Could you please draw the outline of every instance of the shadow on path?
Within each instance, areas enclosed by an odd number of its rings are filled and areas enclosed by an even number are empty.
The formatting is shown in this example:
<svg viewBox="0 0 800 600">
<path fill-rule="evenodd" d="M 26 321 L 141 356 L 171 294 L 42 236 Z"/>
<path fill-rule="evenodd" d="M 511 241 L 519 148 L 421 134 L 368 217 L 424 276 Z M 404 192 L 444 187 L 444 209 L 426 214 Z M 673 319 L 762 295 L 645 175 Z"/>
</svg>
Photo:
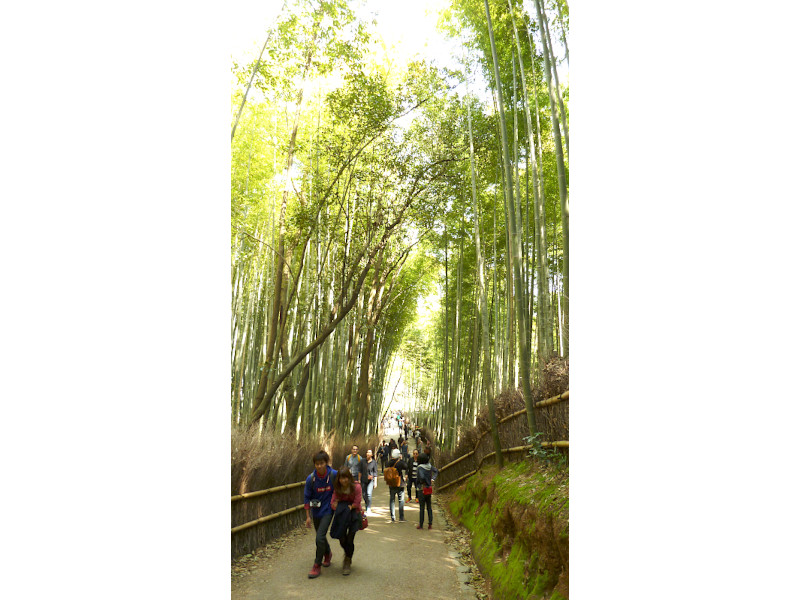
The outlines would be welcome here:
<svg viewBox="0 0 800 600">
<path fill-rule="evenodd" d="M 406 504 L 404 510 L 406 522 L 390 523 L 388 488 L 380 477 L 373 495 L 372 513 L 369 517 L 369 527 L 356 535 L 351 575 L 342 576 L 343 551 L 337 540 L 330 539 L 333 555 L 332 566 L 323 569 L 320 577 L 310 580 L 307 575 L 313 563 L 315 550 L 313 529 L 304 528 L 304 533 L 290 540 L 281 551 L 242 579 L 233 582 L 231 600 L 303 598 L 352 600 L 361 597 L 377 600 L 385 598 L 394 600 L 405 593 L 420 595 L 426 599 L 459 600 L 475 599 L 474 593 L 459 582 L 460 562 L 453 557 L 444 540 L 444 520 L 437 503 L 433 504 L 434 517 L 432 530 L 427 530 L 427 516 L 424 530 L 417 530 L 415 524 L 419 522 L 419 503 Z M 427 585 L 421 591 L 416 585 L 409 589 L 408 582 L 416 574 L 423 574 Z M 397 439 L 398 431 L 394 430 L 384 437 Z M 391 587 L 386 586 L 389 581 L 394 581 Z"/>
</svg>

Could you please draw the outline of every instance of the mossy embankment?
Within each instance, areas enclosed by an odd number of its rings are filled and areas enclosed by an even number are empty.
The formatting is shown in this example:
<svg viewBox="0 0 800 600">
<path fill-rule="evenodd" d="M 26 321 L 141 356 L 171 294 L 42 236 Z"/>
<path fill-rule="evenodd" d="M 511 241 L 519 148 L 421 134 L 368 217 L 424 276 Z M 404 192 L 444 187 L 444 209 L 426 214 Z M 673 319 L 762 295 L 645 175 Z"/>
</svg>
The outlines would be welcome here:
<svg viewBox="0 0 800 600">
<path fill-rule="evenodd" d="M 511 464 L 501 470 L 496 467 L 485 467 L 459 488 L 446 504 L 455 519 L 472 532 L 472 548 L 474 557 L 485 577 L 491 581 L 493 596 L 499 600 L 549 598 L 553 600 L 568 598 L 568 507 L 568 471 L 566 467 L 552 468 L 527 460 Z"/>
</svg>

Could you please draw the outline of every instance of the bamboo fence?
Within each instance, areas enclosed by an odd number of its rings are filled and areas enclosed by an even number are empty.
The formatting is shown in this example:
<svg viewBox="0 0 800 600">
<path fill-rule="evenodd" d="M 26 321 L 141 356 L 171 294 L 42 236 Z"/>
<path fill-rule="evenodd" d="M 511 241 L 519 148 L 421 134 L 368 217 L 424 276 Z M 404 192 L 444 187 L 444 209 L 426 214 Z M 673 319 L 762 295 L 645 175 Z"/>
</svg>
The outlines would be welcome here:
<svg viewBox="0 0 800 600">
<path fill-rule="evenodd" d="M 252 552 L 256 548 L 263 546 L 277 537 L 301 525 L 305 520 L 305 514 L 302 510 L 303 504 L 297 504 L 298 500 L 302 501 L 302 491 L 305 481 L 237 495 L 231 497 L 231 554 L 233 558 Z"/>
<path fill-rule="evenodd" d="M 302 481 L 272 488 L 231 496 L 231 553 L 233 558 L 244 555 L 301 525 L 305 520 L 302 504 L 295 503 L 302 498 L 300 489 L 306 482 Z M 536 403 L 537 423 L 547 441 L 540 443 L 544 447 L 569 448 L 568 409 L 569 390 L 560 395 Z M 491 436 L 487 430 L 480 437 L 473 450 L 440 468 L 435 491 L 441 491 L 466 479 L 478 471 L 486 460 L 494 458 L 495 453 Z M 517 444 L 529 434 L 526 413 L 524 408 L 498 421 L 502 452 L 514 461 L 525 457 L 528 446 Z"/>
<path fill-rule="evenodd" d="M 560 448 L 567 453 L 569 445 L 569 410 L 568 406 L 569 389 L 561 394 L 536 403 L 535 407 L 538 427 L 546 441 L 540 442 L 543 448 Z M 490 430 L 482 433 L 472 451 L 465 454 L 440 468 L 434 491 L 441 491 L 466 479 L 477 472 L 486 460 L 495 459 L 495 452 Z M 526 455 L 525 451 L 532 446 L 522 446 L 518 444 L 529 434 L 526 410 L 522 409 L 498 421 L 498 430 L 503 454 L 510 460 L 522 460 Z"/>
</svg>

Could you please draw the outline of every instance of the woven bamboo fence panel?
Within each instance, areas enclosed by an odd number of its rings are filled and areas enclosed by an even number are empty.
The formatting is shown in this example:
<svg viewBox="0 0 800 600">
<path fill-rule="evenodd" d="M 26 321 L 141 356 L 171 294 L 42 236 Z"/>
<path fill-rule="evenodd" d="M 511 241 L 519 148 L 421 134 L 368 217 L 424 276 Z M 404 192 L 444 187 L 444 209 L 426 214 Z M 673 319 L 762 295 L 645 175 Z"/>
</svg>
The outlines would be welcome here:
<svg viewBox="0 0 800 600">
<path fill-rule="evenodd" d="M 542 442 L 568 441 L 569 437 L 569 392 L 565 392 L 560 400 L 551 399 L 536 408 L 537 427 L 543 434 L 538 441 Z M 468 453 L 454 460 L 440 468 L 440 473 L 436 481 L 436 489 L 440 489 L 477 469 L 483 459 L 483 465 L 495 464 L 496 456 L 486 457 L 494 452 L 494 446 L 490 432 L 487 431 L 479 440 L 472 453 Z M 529 435 L 526 411 L 522 410 L 498 422 L 498 429 L 502 449 L 518 447 L 525 443 L 523 438 Z M 504 453 L 505 461 L 522 461 L 528 454 L 524 451 Z M 560 448 L 558 452 L 568 452 L 568 448 Z"/>
<path fill-rule="evenodd" d="M 231 510 L 231 527 L 234 528 L 303 504 L 303 486 L 301 485 L 253 497 L 247 497 L 232 501 Z M 231 557 L 235 558 L 251 552 L 289 531 L 296 528 L 305 522 L 305 510 L 299 509 L 263 523 L 257 524 L 232 533 L 231 542 Z"/>
</svg>

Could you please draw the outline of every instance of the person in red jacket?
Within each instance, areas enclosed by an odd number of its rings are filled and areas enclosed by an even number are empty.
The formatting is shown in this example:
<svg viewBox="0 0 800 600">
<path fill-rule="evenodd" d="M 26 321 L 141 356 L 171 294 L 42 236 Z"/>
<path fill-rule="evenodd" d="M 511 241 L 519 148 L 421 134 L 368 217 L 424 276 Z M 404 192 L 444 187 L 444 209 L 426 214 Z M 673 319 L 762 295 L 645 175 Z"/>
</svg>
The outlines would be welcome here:
<svg viewBox="0 0 800 600">
<path fill-rule="evenodd" d="M 360 483 L 354 480 L 353 476 L 348 469 L 342 469 L 338 473 L 335 483 L 331 503 L 331 507 L 338 516 L 337 506 L 341 503 L 350 505 L 350 513 L 357 512 L 357 517 L 348 518 L 343 534 L 338 537 L 345 554 L 342 575 L 350 575 L 352 559 L 354 552 L 354 541 L 355 535 L 360 528 L 361 513 L 362 491 Z"/>
</svg>

